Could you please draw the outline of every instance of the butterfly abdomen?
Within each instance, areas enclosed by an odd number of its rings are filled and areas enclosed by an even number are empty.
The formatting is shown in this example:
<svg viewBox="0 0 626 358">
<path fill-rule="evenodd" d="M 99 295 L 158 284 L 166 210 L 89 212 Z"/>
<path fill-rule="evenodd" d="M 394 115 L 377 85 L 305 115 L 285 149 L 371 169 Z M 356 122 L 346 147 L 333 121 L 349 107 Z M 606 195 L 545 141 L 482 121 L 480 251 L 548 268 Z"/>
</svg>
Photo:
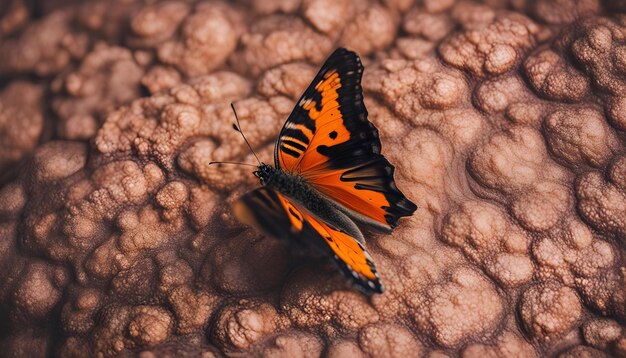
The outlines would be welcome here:
<svg viewBox="0 0 626 358">
<path fill-rule="evenodd" d="M 334 227 L 350 234 L 362 241 L 362 234 L 358 228 L 346 215 L 339 211 L 325 198 L 318 192 L 310 186 L 303 177 L 285 172 L 281 170 L 275 170 L 270 181 L 267 182 L 267 186 L 277 191 L 301 205 L 315 216 L 325 221 Z"/>
<path fill-rule="evenodd" d="M 334 208 L 324 201 L 320 194 L 315 191 L 302 177 L 284 172 L 280 170 L 276 170 L 272 178 L 272 180 L 267 183 L 267 186 L 272 188 L 284 195 L 298 202 L 315 214 L 333 210 Z"/>
</svg>

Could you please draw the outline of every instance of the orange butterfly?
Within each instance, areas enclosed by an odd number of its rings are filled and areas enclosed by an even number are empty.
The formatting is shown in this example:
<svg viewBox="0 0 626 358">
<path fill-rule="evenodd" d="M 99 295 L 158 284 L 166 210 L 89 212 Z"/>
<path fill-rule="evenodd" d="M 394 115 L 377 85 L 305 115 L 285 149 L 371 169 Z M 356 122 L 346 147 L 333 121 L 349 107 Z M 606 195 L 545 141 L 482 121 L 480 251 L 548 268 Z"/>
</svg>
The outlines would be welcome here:
<svg viewBox="0 0 626 358">
<path fill-rule="evenodd" d="M 384 290 L 371 257 L 365 248 L 363 235 L 352 219 L 389 231 L 395 227 L 399 218 L 411 215 L 418 208 L 401 193 L 394 183 L 394 168 L 381 153 L 381 145 L 377 129 L 368 119 L 360 83 L 364 68 L 357 54 L 340 47 L 328 59 L 302 96 L 284 125 L 275 144 L 275 167 L 259 162 L 258 170 L 254 172 L 263 186 L 245 195 L 236 202 L 234 211 L 239 220 L 275 237 L 302 242 L 327 253 L 347 277 L 351 278 L 356 286 L 367 293 L 380 292 Z"/>
</svg>

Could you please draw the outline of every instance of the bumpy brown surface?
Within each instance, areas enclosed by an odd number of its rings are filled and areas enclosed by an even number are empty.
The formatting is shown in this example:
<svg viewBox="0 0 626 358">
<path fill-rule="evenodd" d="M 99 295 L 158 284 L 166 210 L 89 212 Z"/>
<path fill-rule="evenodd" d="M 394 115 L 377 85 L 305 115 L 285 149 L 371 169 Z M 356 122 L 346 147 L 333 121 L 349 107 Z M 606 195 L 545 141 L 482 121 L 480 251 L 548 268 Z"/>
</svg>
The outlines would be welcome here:
<svg viewBox="0 0 626 358">
<path fill-rule="evenodd" d="M 240 3 L 177 1 L 92 1 L 69 6 L 55 0 L 37 11 L 16 0 L 0 7 L 0 170 L 15 174 L 0 176 L 0 347 L 11 356 L 204 355 L 259 355 L 275 357 L 443 356 L 488 357 L 559 355 L 564 357 L 626 355 L 626 5 L 625 1 L 459 1 L 450 0 L 341 2 L 324 0 L 248 1 Z M 264 161 L 271 161 L 274 137 L 326 54 L 339 45 L 358 50 L 366 66 L 363 84 L 371 119 L 380 129 L 384 152 L 397 168 L 397 183 L 420 207 L 412 218 L 405 219 L 391 235 L 368 234 L 368 245 L 388 290 L 369 298 L 350 288 L 332 265 L 321 259 L 291 252 L 281 244 L 237 223 L 228 204 L 256 185 L 248 167 L 208 167 L 209 160 L 254 160 L 233 128 L 229 102 L 235 102 L 245 133 Z"/>
</svg>

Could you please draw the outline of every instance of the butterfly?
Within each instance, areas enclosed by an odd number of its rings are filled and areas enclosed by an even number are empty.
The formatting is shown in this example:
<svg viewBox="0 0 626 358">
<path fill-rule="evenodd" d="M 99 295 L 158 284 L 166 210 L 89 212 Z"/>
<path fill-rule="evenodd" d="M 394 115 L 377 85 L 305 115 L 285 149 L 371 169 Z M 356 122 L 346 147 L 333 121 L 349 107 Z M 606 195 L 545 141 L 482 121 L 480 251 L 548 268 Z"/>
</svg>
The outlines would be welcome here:
<svg viewBox="0 0 626 358">
<path fill-rule="evenodd" d="M 396 186 L 394 180 L 394 167 L 382 154 L 378 130 L 368 119 L 368 113 L 364 105 L 361 84 L 363 67 L 358 54 L 340 47 L 331 54 L 300 99 L 281 130 L 275 144 L 274 166 L 260 162 L 254 174 L 263 186 L 244 195 L 233 204 L 234 215 L 243 223 L 255 227 L 264 233 L 281 239 L 299 242 L 319 250 L 331 258 L 356 287 L 367 293 L 382 293 L 384 289 L 371 256 L 366 249 L 363 235 L 355 222 L 365 223 L 387 232 L 396 227 L 399 218 L 412 215 L 417 208 Z"/>
</svg>

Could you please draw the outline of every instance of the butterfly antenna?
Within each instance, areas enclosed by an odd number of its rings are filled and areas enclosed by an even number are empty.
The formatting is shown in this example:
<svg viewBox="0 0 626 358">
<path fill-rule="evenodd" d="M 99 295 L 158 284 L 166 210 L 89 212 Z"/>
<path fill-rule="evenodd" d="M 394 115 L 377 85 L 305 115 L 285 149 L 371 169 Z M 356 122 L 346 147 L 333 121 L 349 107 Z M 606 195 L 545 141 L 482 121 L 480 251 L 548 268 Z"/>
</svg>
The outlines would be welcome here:
<svg viewBox="0 0 626 358">
<path fill-rule="evenodd" d="M 231 103 L 231 107 L 234 113 L 236 120 L 237 124 L 235 126 L 233 123 L 233 128 L 241 134 L 243 138 L 247 145 L 259 164 L 260 165 L 261 163 L 258 157 L 252 148 L 250 144 L 241 129 L 240 123 L 233 103 Z"/>
</svg>

